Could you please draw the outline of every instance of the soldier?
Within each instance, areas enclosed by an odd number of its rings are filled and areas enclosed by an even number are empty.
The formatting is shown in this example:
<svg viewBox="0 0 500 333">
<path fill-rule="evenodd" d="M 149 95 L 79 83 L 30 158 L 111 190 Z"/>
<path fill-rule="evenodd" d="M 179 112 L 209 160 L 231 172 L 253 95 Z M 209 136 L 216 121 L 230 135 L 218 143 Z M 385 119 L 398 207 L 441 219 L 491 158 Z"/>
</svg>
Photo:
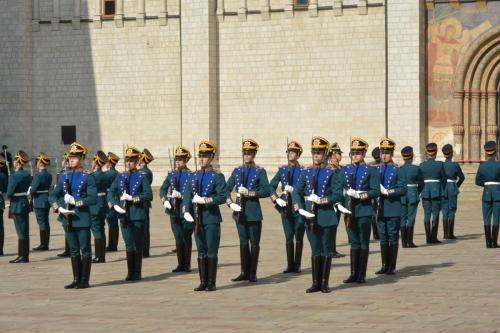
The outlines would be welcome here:
<svg viewBox="0 0 500 333">
<path fill-rule="evenodd" d="M 29 193 L 32 199 L 36 218 L 39 226 L 40 238 L 40 245 L 32 249 L 36 251 L 45 251 L 49 250 L 50 229 L 49 218 L 49 214 L 50 206 L 48 202 L 49 190 L 52 183 L 52 175 L 47 170 L 47 166 L 50 165 L 50 159 L 42 151 L 37 158 L 36 165 L 38 172 L 33 178 Z"/>
<path fill-rule="evenodd" d="M 330 145 L 328 153 L 329 164 L 336 174 L 340 173 L 342 169 L 340 163 L 342 159 L 342 154 L 343 152 L 337 142 Z M 335 228 L 332 238 L 332 258 L 341 258 L 346 256 L 338 252 L 336 248 L 336 241 L 337 231 Z M 336 215 L 339 222 L 341 221 L 341 212 L 337 209 L 333 209 L 336 210 Z"/>
<path fill-rule="evenodd" d="M 187 164 L 191 157 L 190 151 L 181 145 L 175 148 L 174 157 L 175 169 L 169 172 L 160 189 L 160 197 L 166 210 L 165 211 L 170 217 L 172 231 L 175 239 L 178 264 L 176 268 L 171 272 L 191 272 L 191 266 L 192 242 L 193 223 L 185 221 L 182 212 L 182 201 L 183 193 L 189 190 L 190 184 L 190 179 L 192 172 L 187 168 Z"/>
<path fill-rule="evenodd" d="M 10 209 L 15 226 L 18 239 L 18 257 L 15 259 L 10 261 L 10 263 L 24 263 L 29 262 L 29 211 L 28 190 L 30 185 L 31 177 L 29 173 L 22 168 L 29 162 L 29 157 L 24 151 L 20 150 L 15 156 L 14 165 L 14 171 L 9 177 L 7 191 L 7 196 L 10 200 Z"/>
<path fill-rule="evenodd" d="M 54 185 L 54 189 L 59 183 L 60 179 L 66 172 L 68 167 L 69 154 L 66 150 L 63 155 L 63 158 L 61 162 L 61 168 L 56 175 L 56 181 Z M 65 242 L 64 252 L 57 254 L 58 257 L 70 257 L 71 255 L 69 245 L 66 236 L 64 240 Z M 57 220 L 60 222 L 63 229 L 63 232 L 65 232 L 63 223 L 64 219 L 62 214 L 58 214 Z M 50 197 L 50 192 L 49 194 L 49 199 Z"/>
<path fill-rule="evenodd" d="M 498 248 L 498 236 L 500 220 L 500 166 L 496 158 L 497 148 L 496 142 L 492 141 L 488 141 L 484 146 L 486 161 L 480 165 L 477 172 L 475 181 L 476 185 L 484 187 L 482 198 L 482 205 L 484 229 L 486 244 L 486 248 Z M 493 224 L 492 221 L 492 215 L 493 217 Z"/>
<path fill-rule="evenodd" d="M 432 244 L 441 243 L 437 238 L 439 223 L 439 215 L 441 208 L 442 194 L 442 190 L 446 181 L 445 170 L 444 172 L 443 162 L 435 160 L 437 152 L 437 145 L 434 143 L 429 143 L 426 147 L 426 151 L 428 159 L 419 165 L 424 179 L 424 187 L 421 195 L 424 211 L 424 224 L 426 236 L 426 244 Z M 432 220 L 432 227 L 431 224 L 431 218 Z"/>
<path fill-rule="evenodd" d="M 371 153 L 373 159 L 374 160 L 368 164 L 376 168 L 379 166 L 381 157 L 380 156 L 380 149 L 378 146 L 373 149 Z M 378 216 L 375 214 L 372 221 L 371 222 L 372 231 L 374 240 L 379 240 L 378 229 L 377 224 Z M 375 211 L 378 205 L 378 198 L 374 200 L 373 199 L 372 204 Z"/>
<path fill-rule="evenodd" d="M 399 242 L 399 234 L 401 214 L 401 197 L 407 193 L 407 183 L 403 173 L 399 169 L 393 162 L 393 155 L 395 147 L 395 142 L 389 138 L 383 138 L 380 143 L 381 163 L 378 167 L 378 172 L 380 180 L 380 196 L 378 209 L 380 218 L 377 224 L 381 250 L 382 268 L 375 274 L 386 274 L 391 275 L 395 274 Z"/>
<path fill-rule="evenodd" d="M 283 228 L 285 236 L 286 246 L 287 266 L 283 273 L 300 273 L 301 269 L 301 262 L 303 246 L 303 240 L 305 231 L 304 222 L 301 216 L 294 211 L 292 201 L 292 194 L 300 176 L 302 168 L 298 160 L 302 153 L 302 147 L 297 141 L 290 141 L 287 145 L 287 156 L 288 164 L 280 167 L 270 183 L 271 199 L 280 214 Z M 276 190 L 279 184 L 281 184 L 281 195 L 276 194 Z M 245 246 L 243 252 L 248 248 Z"/>
<path fill-rule="evenodd" d="M 345 199 L 347 208 L 352 212 L 352 223 L 347 227 L 347 231 L 351 246 L 350 256 L 351 260 L 351 274 L 343 283 L 365 283 L 365 279 L 369 253 L 370 230 L 373 217 L 375 213 L 373 208 L 372 201 L 380 195 L 379 177 L 376 168 L 366 165 L 364 160 L 368 147 L 368 143 L 364 140 L 360 138 L 353 138 L 351 142 L 351 154 L 352 163 L 344 167 L 341 174 L 342 186 L 346 191 Z"/>
<path fill-rule="evenodd" d="M 216 291 L 216 286 L 217 267 L 218 259 L 218 253 L 220 241 L 220 223 L 222 223 L 222 217 L 220 213 L 219 206 L 225 202 L 226 198 L 226 182 L 223 174 L 213 168 L 211 164 L 216 154 L 216 145 L 210 141 L 202 141 L 199 145 L 198 155 L 200 160 L 200 169 L 191 175 L 190 184 L 183 195 L 182 210 L 184 219 L 188 222 L 195 222 L 195 239 L 198 251 L 198 265 L 200 280 L 200 285 L 193 290 L 196 291 Z"/>
<path fill-rule="evenodd" d="M 106 216 L 106 220 L 108 225 L 108 240 L 106 250 L 108 252 L 116 252 L 119 239 L 119 229 L 117 212 L 111 207 L 108 206 L 108 211 Z M 120 159 L 117 155 L 112 152 L 108 152 L 107 157 L 108 161 L 105 166 L 106 170 L 104 173 L 107 181 L 107 192 L 118 175 L 115 167 Z"/>
<path fill-rule="evenodd" d="M 243 166 L 235 168 L 227 182 L 227 205 L 237 208 L 233 210 L 233 218 L 236 223 L 240 244 L 241 273 L 231 281 L 242 281 L 247 280 L 251 282 L 257 282 L 256 274 L 260 249 L 260 242 L 263 217 L 259 199 L 269 197 L 270 193 L 268 178 L 265 169 L 255 165 L 254 160 L 259 147 L 256 141 L 252 139 L 245 139 L 242 143 Z M 231 192 L 235 187 L 238 194 L 236 204 L 232 206 Z M 251 251 L 249 248 L 249 242 L 251 246 Z"/>
<path fill-rule="evenodd" d="M 102 168 L 108 161 L 107 155 L 102 151 L 98 150 L 94 155 L 92 163 L 92 172 L 91 176 L 97 188 L 97 193 L 98 199 L 96 204 L 90 206 L 92 232 L 94 236 L 95 256 L 92 263 L 105 263 L 106 242 L 104 226 L 105 228 L 105 219 L 108 205 L 107 204 L 106 198 L 108 186 L 108 181 L 105 174 L 102 169 Z"/>
<path fill-rule="evenodd" d="M 406 195 L 401 196 L 402 211 L 401 216 L 401 228 L 402 248 L 417 248 L 413 241 L 414 231 L 414 227 L 419 200 L 420 194 L 424 185 L 422 172 L 418 166 L 412 164 L 414 155 L 412 147 L 406 146 L 400 151 L 405 163 L 399 168 L 399 172 L 403 175 L 407 182 L 407 190 Z"/>
<path fill-rule="evenodd" d="M 71 253 L 71 259 L 73 274 L 73 281 L 63 288 L 70 289 L 74 288 L 79 289 L 88 288 L 92 262 L 91 241 L 91 221 L 90 206 L 97 204 L 97 190 L 94 179 L 88 172 L 83 170 L 83 162 L 88 152 L 87 147 L 77 142 L 73 142 L 70 147 L 69 152 L 68 171 L 62 175 L 49 196 L 49 202 L 55 211 L 62 215 L 62 220 Z"/>
<path fill-rule="evenodd" d="M 460 185 L 465 181 L 465 177 L 458 163 L 452 161 L 453 155 L 453 148 L 450 144 L 446 144 L 442 149 L 445 159 L 443 164 L 446 180 L 445 187 L 444 187 L 442 204 L 443 224 L 444 239 L 457 239 L 454 235 L 455 216 L 457 208 L 457 203 Z"/>
<path fill-rule="evenodd" d="M 3 251 L 4 241 L 4 224 L 3 215 L 5 208 L 5 203 L 3 195 L 3 193 L 5 193 L 7 189 L 8 180 L 8 176 L 4 172 L 0 172 L 0 256 L 4 255 Z M 6 163 L 6 162 L 3 156 L 0 156 L 0 168 L 1 168 L 5 167 Z"/>
<path fill-rule="evenodd" d="M 153 182 L 153 175 L 152 171 L 148 168 L 148 164 L 154 160 L 153 156 L 148 149 L 144 149 L 140 156 L 139 166 L 140 170 L 148 180 L 151 185 Z M 151 201 L 147 201 L 145 207 L 146 213 L 146 217 L 144 233 L 145 238 L 144 239 L 143 257 L 147 259 L 150 255 L 150 217 Z"/>
<path fill-rule="evenodd" d="M 137 281 L 142 279 L 142 261 L 144 241 L 145 237 L 144 235 L 149 203 L 153 198 L 150 181 L 143 172 L 139 172 L 137 168 L 141 153 L 136 147 L 127 147 L 125 154 L 125 160 L 126 170 L 117 177 L 109 189 L 107 196 L 107 201 L 119 214 L 122 230 L 122 234 L 126 248 L 127 266 L 128 272 L 125 281 Z"/>
<path fill-rule="evenodd" d="M 312 270 L 312 286 L 306 290 L 306 293 L 319 292 L 328 293 L 331 291 L 329 287 L 329 277 L 331 268 L 332 254 L 332 239 L 339 222 L 335 213 L 332 208 L 333 204 L 342 201 L 342 190 L 340 184 L 340 177 L 336 176 L 334 170 L 330 167 L 324 164 L 329 146 L 329 142 L 324 137 L 312 137 L 311 150 L 313 165 L 303 170 L 293 193 L 293 201 L 295 211 L 307 218 L 307 236 L 311 246 L 312 258 L 311 256 Z M 306 197 L 305 206 L 304 203 L 303 197 Z"/>
</svg>

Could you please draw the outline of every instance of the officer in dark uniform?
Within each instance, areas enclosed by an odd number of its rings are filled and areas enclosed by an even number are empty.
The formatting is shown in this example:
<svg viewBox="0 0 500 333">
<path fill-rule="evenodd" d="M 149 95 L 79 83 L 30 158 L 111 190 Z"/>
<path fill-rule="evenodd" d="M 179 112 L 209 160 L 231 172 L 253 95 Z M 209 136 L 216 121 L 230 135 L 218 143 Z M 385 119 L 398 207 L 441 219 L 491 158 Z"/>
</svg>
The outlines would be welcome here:
<svg viewBox="0 0 500 333">
<path fill-rule="evenodd" d="M 66 172 L 68 167 L 68 163 L 69 155 L 68 151 L 64 151 L 63 158 L 61 162 L 61 168 L 56 175 L 56 180 L 54 185 L 54 189 L 59 183 L 61 178 Z M 68 241 L 66 237 L 64 237 L 65 244 L 64 251 L 61 253 L 57 254 L 58 257 L 70 257 L 71 255 L 69 246 Z M 62 214 L 58 214 L 57 220 L 60 222 L 63 229 L 63 232 L 65 232 L 64 227 L 64 218 Z M 50 194 L 49 192 L 49 196 L 50 198 Z"/>
<path fill-rule="evenodd" d="M 413 241 L 414 231 L 414 227 L 420 195 L 424 185 L 422 172 L 418 166 L 412 164 L 414 155 L 412 147 L 406 146 L 401 151 L 404 163 L 399 169 L 399 173 L 403 175 L 407 182 L 407 190 L 406 195 L 401 196 L 402 211 L 401 216 L 401 228 L 402 248 L 417 248 Z"/>
<path fill-rule="evenodd" d="M 15 156 L 14 163 L 14 171 L 9 177 L 7 191 L 7 196 L 10 200 L 10 207 L 18 238 L 18 257 L 15 259 L 10 261 L 10 263 L 22 263 L 29 262 L 29 210 L 28 191 L 31 181 L 31 177 L 29 173 L 22 168 L 29 162 L 29 157 L 24 151 L 20 150 Z"/>
<path fill-rule="evenodd" d="M 480 165 L 476 175 L 475 181 L 476 185 L 484 187 L 482 198 L 482 206 L 484 229 L 486 244 L 486 248 L 498 248 L 498 236 L 500 220 L 500 165 L 496 158 L 497 148 L 496 142 L 492 141 L 487 141 L 484 146 L 486 161 Z"/>
<path fill-rule="evenodd" d="M 441 209 L 443 190 L 446 181 L 446 177 L 442 161 L 436 161 L 437 147 L 436 143 L 429 143 L 426 147 L 426 151 L 428 159 L 420 164 L 420 168 L 424 179 L 424 187 L 421 195 L 424 212 L 424 224 L 426 235 L 426 240 L 427 244 L 441 243 L 437 238 L 439 223 L 439 214 Z"/>
<path fill-rule="evenodd" d="M 0 172 L 0 256 L 4 255 L 3 251 L 4 241 L 4 222 L 3 215 L 5 208 L 5 202 L 3 194 L 5 193 L 7 189 L 8 179 L 8 175 L 2 172 Z M 3 156 L 0 156 L 0 168 L 4 167 L 6 164 L 6 162 Z"/>
<path fill-rule="evenodd" d="M 368 144 L 364 139 L 358 138 L 353 138 L 351 142 L 351 154 L 352 163 L 344 167 L 341 174 L 342 186 L 346 190 L 345 199 L 345 207 L 352 212 L 352 225 L 348 226 L 347 231 L 351 246 L 350 259 L 351 257 L 351 274 L 343 283 L 365 283 L 366 272 L 368 260 L 371 223 L 375 214 L 372 201 L 380 196 L 380 184 L 377 169 L 369 166 L 363 162 L 368 148 Z"/>
<path fill-rule="evenodd" d="M 382 267 L 376 274 L 385 274 L 392 275 L 395 273 L 398 251 L 400 222 L 402 210 L 401 205 L 401 197 L 407 193 L 407 183 L 404 175 L 394 163 L 393 158 L 394 150 L 396 145 L 394 140 L 389 138 L 385 138 L 380 141 L 381 162 L 378 167 L 378 171 L 380 182 L 380 189 L 381 195 L 379 201 L 380 218 L 377 223 L 380 240 Z"/>
<path fill-rule="evenodd" d="M 373 161 L 369 163 L 369 165 L 378 168 L 380 161 L 381 157 L 380 156 L 380 148 L 377 146 L 372 150 L 371 155 L 372 155 Z M 375 240 L 379 240 L 377 221 L 379 217 L 375 214 L 372 221 L 371 222 L 373 237 Z M 375 211 L 376 211 L 378 204 L 378 198 L 374 200 L 373 199 L 372 204 Z"/>
<path fill-rule="evenodd" d="M 255 165 L 254 160 L 259 147 L 256 141 L 252 139 L 245 139 L 242 143 L 243 166 L 235 168 L 227 182 L 227 204 L 233 207 L 233 219 L 236 223 L 240 244 L 241 273 L 231 281 L 242 281 L 247 280 L 251 282 L 257 282 L 256 274 L 260 249 L 260 242 L 263 217 L 259 199 L 269 197 L 270 191 L 266 170 L 265 169 Z M 235 187 L 238 195 L 237 196 L 236 205 L 232 205 L 231 193 Z M 249 250 L 249 242 L 251 246 Z"/>
<path fill-rule="evenodd" d="M 340 164 L 342 157 L 343 152 L 337 142 L 335 142 L 330 145 L 328 153 L 329 166 L 333 169 L 336 174 L 340 174 L 342 167 Z M 346 256 L 338 252 L 336 248 L 336 242 L 337 230 L 334 231 L 332 238 L 332 258 L 341 258 Z M 335 208 L 334 209 L 336 212 L 337 218 L 340 224 L 341 218 L 341 211 Z"/>
<path fill-rule="evenodd" d="M 108 226 L 108 240 L 106 250 L 108 252 L 116 252 L 119 239 L 119 229 L 117 212 L 108 205 L 108 209 L 106 219 Z M 107 193 L 118 175 L 118 173 L 115 168 L 120 159 L 117 155 L 112 152 L 108 152 L 107 158 L 108 162 L 105 167 L 106 171 L 104 172 L 107 182 Z"/>
<path fill-rule="evenodd" d="M 47 170 L 47 166 L 50 165 L 50 159 L 42 151 L 37 158 L 36 167 L 37 165 L 38 173 L 33 178 L 29 193 L 33 201 L 33 205 L 37 222 L 39 226 L 40 238 L 40 245 L 32 249 L 36 251 L 44 251 L 49 250 L 50 231 L 49 216 L 50 206 L 48 200 L 49 192 L 52 182 L 52 175 Z"/>
<path fill-rule="evenodd" d="M 199 222 L 199 230 L 195 229 L 195 238 L 198 251 L 198 265 L 200 280 L 200 285 L 193 290 L 195 291 L 216 291 L 216 282 L 218 258 L 218 253 L 220 241 L 220 223 L 222 223 L 222 217 L 220 213 L 219 206 L 225 202 L 226 198 L 226 182 L 223 174 L 213 168 L 211 164 L 216 154 L 216 147 L 214 143 L 210 141 L 202 141 L 199 145 L 198 153 L 200 164 L 200 170 L 196 170 L 191 176 L 190 181 L 190 185 L 183 194 L 182 211 L 184 219 L 188 222 Z"/>
<path fill-rule="evenodd" d="M 83 170 L 83 163 L 84 159 L 88 153 L 88 149 L 77 141 L 70 145 L 69 154 L 68 171 L 60 177 L 59 181 L 55 186 L 49 197 L 49 203 L 52 205 L 53 209 L 63 216 L 62 220 L 68 242 L 70 248 L 73 273 L 73 282 L 63 288 L 70 289 L 74 288 L 79 289 L 88 288 L 92 262 L 91 239 L 91 219 L 90 206 L 97 204 L 97 188 L 95 184 L 94 178 L 90 176 L 89 172 Z"/>
<path fill-rule="evenodd" d="M 446 180 L 442 198 L 443 229 L 444 234 L 443 239 L 457 239 L 454 235 L 455 215 L 456 214 L 459 189 L 461 185 L 464 181 L 465 177 L 458 163 L 453 162 L 453 146 L 447 143 L 442 149 L 445 159 L 443 164 Z"/>
<path fill-rule="evenodd" d="M 154 158 L 150 151 L 145 148 L 142 152 L 140 156 L 139 166 L 140 170 L 148 180 L 151 185 L 153 182 L 153 174 L 151 170 L 148 166 L 154 159 Z M 146 220 L 144 232 L 144 236 L 145 236 L 144 240 L 143 257 L 147 259 L 150 255 L 150 217 L 151 201 L 146 203 Z"/>
<path fill-rule="evenodd" d="M 191 267 L 192 241 L 193 223 L 185 220 L 182 213 L 182 198 L 185 191 L 189 190 L 190 185 L 190 178 L 192 173 L 187 166 L 187 164 L 191 157 L 191 152 L 183 146 L 179 146 L 175 148 L 174 157 L 175 169 L 169 172 L 160 189 L 160 197 L 166 210 L 166 214 L 170 216 L 171 227 L 175 239 L 178 264 L 176 268 L 171 272 L 191 272 Z"/>
<path fill-rule="evenodd" d="M 286 149 L 288 164 L 279 167 L 278 171 L 270 182 L 271 199 L 280 215 L 285 236 L 286 246 L 287 266 L 283 273 L 300 273 L 303 244 L 303 240 L 305 231 L 304 222 L 301 216 L 294 211 L 292 201 L 292 194 L 300 176 L 302 168 L 298 160 L 302 153 L 302 147 L 297 141 L 289 141 Z M 281 196 L 275 191 L 280 183 Z M 245 251 L 247 247 L 242 248 Z"/>
<path fill-rule="evenodd" d="M 105 228 L 105 219 L 108 205 L 107 204 L 106 198 L 108 186 L 108 181 L 105 174 L 102 169 L 102 168 L 108 161 L 107 155 L 102 151 L 98 150 L 94 156 L 92 163 L 92 172 L 91 176 L 94 180 L 97 190 L 98 199 L 96 204 L 90 206 L 92 228 L 92 232 L 94 236 L 95 254 L 94 263 L 105 263 L 106 242 L 104 226 Z"/>
</svg>

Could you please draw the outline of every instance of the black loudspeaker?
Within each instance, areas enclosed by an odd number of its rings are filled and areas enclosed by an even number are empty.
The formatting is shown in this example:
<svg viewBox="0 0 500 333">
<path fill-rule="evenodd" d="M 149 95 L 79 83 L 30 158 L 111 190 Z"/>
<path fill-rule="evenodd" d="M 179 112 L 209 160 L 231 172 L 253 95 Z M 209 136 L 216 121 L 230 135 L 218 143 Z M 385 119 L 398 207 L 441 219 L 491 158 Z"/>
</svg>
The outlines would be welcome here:
<svg viewBox="0 0 500 333">
<path fill-rule="evenodd" d="M 61 136 L 62 142 L 64 145 L 68 145 L 76 141 L 76 126 L 72 125 L 74 126 L 61 126 Z"/>
</svg>

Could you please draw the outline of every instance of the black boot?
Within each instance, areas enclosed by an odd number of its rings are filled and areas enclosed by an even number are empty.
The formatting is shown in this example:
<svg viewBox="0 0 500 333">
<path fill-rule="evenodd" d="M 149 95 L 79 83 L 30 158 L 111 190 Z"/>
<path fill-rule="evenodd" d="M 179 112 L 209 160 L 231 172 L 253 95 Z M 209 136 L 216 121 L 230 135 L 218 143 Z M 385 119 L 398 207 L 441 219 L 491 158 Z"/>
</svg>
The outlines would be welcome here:
<svg viewBox="0 0 500 333">
<path fill-rule="evenodd" d="M 336 234 L 335 232 L 332 241 L 332 258 L 340 258 L 345 257 L 345 255 L 338 252 L 336 248 Z"/>
<path fill-rule="evenodd" d="M 117 251 L 117 247 L 119 235 L 119 230 L 117 229 L 109 229 L 108 234 L 108 245 L 106 249 L 106 251 L 111 252 L 115 252 Z"/>
<path fill-rule="evenodd" d="M 65 286 L 64 285 L 64 289 L 72 289 L 76 287 L 81 277 L 82 263 L 81 259 L 82 260 L 80 255 L 75 257 L 71 257 L 71 261 L 73 276 L 73 282 Z"/>
<path fill-rule="evenodd" d="M 449 239 L 449 220 L 445 218 L 443 218 L 443 239 Z"/>
<path fill-rule="evenodd" d="M 127 275 L 125 279 L 127 281 L 131 281 L 133 277 L 134 273 L 135 257 L 135 252 L 131 252 L 127 251 L 126 253 L 127 265 Z"/>
<path fill-rule="evenodd" d="M 300 273 L 301 271 L 301 263 L 303 246 L 303 242 L 296 242 L 295 258 L 294 263 L 295 266 L 294 271 L 296 273 Z"/>
<path fill-rule="evenodd" d="M 498 242 L 499 226 L 497 225 L 493 225 L 492 228 L 492 240 L 491 242 L 492 246 L 490 247 L 494 248 L 498 248 L 499 247 Z"/>
<path fill-rule="evenodd" d="M 251 249 L 250 265 L 250 269 L 249 282 L 257 282 L 257 278 L 256 276 L 259 258 L 260 246 L 252 246 Z"/>
<path fill-rule="evenodd" d="M 49 249 L 48 246 L 48 241 L 49 237 L 48 235 L 49 231 L 47 230 L 41 230 L 39 231 L 40 235 L 40 245 L 38 246 L 33 248 L 32 250 L 37 251 L 46 251 Z"/>
<path fill-rule="evenodd" d="M 431 231 L 431 242 L 435 244 L 438 244 L 442 242 L 437 239 L 438 234 L 439 224 L 439 219 L 437 218 L 433 221 Z"/>
<path fill-rule="evenodd" d="M 92 262 L 92 258 L 91 256 L 89 257 L 83 257 L 82 259 L 82 263 L 81 278 L 78 283 L 76 287 L 76 289 L 82 289 L 89 288 L 89 281 L 91 269 Z"/>
<path fill-rule="evenodd" d="M 145 233 L 144 243 L 143 246 L 142 257 L 146 258 L 150 257 L 150 233 L 148 229 Z"/>
<path fill-rule="evenodd" d="M 431 243 L 431 238 L 430 223 L 425 224 L 424 222 L 425 233 L 426 235 L 426 242 L 427 244 L 431 244 L 432 242 Z"/>
<path fill-rule="evenodd" d="M 331 291 L 329 287 L 329 280 L 331 267 L 332 257 L 323 257 L 322 279 L 321 286 L 321 292 L 326 293 L 332 292 Z"/>
<path fill-rule="evenodd" d="M 454 229 L 455 221 L 454 219 L 450 219 L 449 222 L 449 235 L 448 235 L 450 239 L 456 239 L 456 236 L 454 234 Z"/>
<path fill-rule="evenodd" d="M 418 246 L 414 244 L 413 240 L 414 234 L 414 226 L 410 226 L 412 227 L 408 227 L 407 232 L 407 247 L 410 248 L 417 248 Z"/>
<path fill-rule="evenodd" d="M 142 278 L 142 263 L 143 255 L 142 251 L 136 251 L 134 254 L 134 273 L 131 280 L 134 281 L 140 281 Z"/>
<path fill-rule="evenodd" d="M 176 251 L 178 263 L 178 266 L 171 272 L 182 272 L 184 271 L 185 263 L 185 248 L 184 250 L 185 244 L 177 244 L 176 242 Z"/>
<path fill-rule="evenodd" d="M 186 241 L 184 248 L 184 271 L 187 272 L 191 272 L 191 265 L 192 245 L 192 241 L 190 237 L 189 240 Z"/>
<path fill-rule="evenodd" d="M 360 250 L 355 250 L 351 249 L 350 254 L 350 262 L 351 270 L 350 275 L 347 279 L 342 282 L 347 283 L 352 283 L 357 281 L 359 273 L 358 269 L 359 267 L 359 260 Z"/>
<path fill-rule="evenodd" d="M 4 254 L 3 250 L 4 244 L 4 230 L 2 230 L 4 229 L 0 230 L 0 256 L 3 256 Z"/>
<path fill-rule="evenodd" d="M 381 256 L 382 265 L 381 269 L 375 272 L 375 274 L 379 275 L 387 273 L 389 269 L 388 264 L 389 266 L 389 245 L 387 244 L 382 244 L 381 242 L 380 246 Z"/>
<path fill-rule="evenodd" d="M 233 282 L 249 280 L 250 272 L 250 251 L 248 245 L 240 245 L 240 259 L 241 271 L 239 275 L 235 278 L 232 279 Z"/>
<path fill-rule="evenodd" d="M 489 225 L 485 225 L 484 228 L 486 244 L 487 249 L 488 248 L 492 248 L 492 239 L 491 226 Z"/>
<path fill-rule="evenodd" d="M 216 282 L 217 270 L 218 258 L 216 257 L 214 258 L 208 258 L 208 282 L 207 286 L 206 291 L 215 291 L 216 289 Z"/>
<path fill-rule="evenodd" d="M 105 250 L 106 246 L 105 244 L 105 240 L 104 238 L 102 239 L 96 239 L 94 240 L 95 246 L 95 257 L 93 260 L 94 263 L 105 263 Z"/>
<path fill-rule="evenodd" d="M 306 293 L 310 293 L 317 292 L 321 290 L 322 270 L 322 257 L 320 256 L 313 256 L 315 257 L 311 257 L 311 262 L 312 282 L 312 286 L 306 290 Z"/>
<path fill-rule="evenodd" d="M 65 239 L 65 250 L 61 253 L 56 255 L 59 257 L 68 257 L 70 256 L 70 252 L 69 245 L 66 238 Z"/>
<path fill-rule="evenodd" d="M 22 254 L 22 247 L 23 245 L 21 239 L 18 239 L 18 254 L 17 258 L 14 259 L 9 261 L 9 263 L 18 263 L 21 258 Z"/>
<path fill-rule="evenodd" d="M 374 221 L 372 221 L 372 227 L 373 237 L 375 240 L 379 240 L 379 237 L 378 233 L 377 224 L 376 220 Z"/>
<path fill-rule="evenodd" d="M 28 263 L 29 261 L 29 239 L 19 239 L 18 242 L 18 258 L 15 259 L 10 261 L 10 263 Z"/>
<path fill-rule="evenodd" d="M 390 260 L 387 272 L 385 273 L 388 275 L 394 275 L 395 273 L 397 260 L 398 252 L 398 244 L 394 244 L 396 245 L 390 245 L 389 248 L 389 256 Z"/>
<path fill-rule="evenodd" d="M 408 230 L 406 226 L 402 226 L 401 229 L 401 234 L 402 246 L 403 248 L 407 248 L 408 247 L 407 242 L 407 230 Z"/>
<path fill-rule="evenodd" d="M 294 245 L 293 241 L 289 243 L 286 243 L 286 250 L 287 262 L 287 266 L 283 273 L 291 273 L 295 271 L 294 262 Z"/>
<path fill-rule="evenodd" d="M 359 265 L 358 272 L 359 270 L 358 278 L 356 282 L 359 283 L 363 283 L 367 282 L 365 280 L 367 268 L 369 252 L 369 250 L 361 250 L 359 256 Z"/>
<path fill-rule="evenodd" d="M 200 284 L 196 289 L 195 287 L 194 291 L 203 291 L 207 288 L 207 284 L 208 264 L 208 258 L 206 257 L 204 258 L 199 258 L 197 259 L 198 263 L 198 267 L 200 280 Z"/>
</svg>

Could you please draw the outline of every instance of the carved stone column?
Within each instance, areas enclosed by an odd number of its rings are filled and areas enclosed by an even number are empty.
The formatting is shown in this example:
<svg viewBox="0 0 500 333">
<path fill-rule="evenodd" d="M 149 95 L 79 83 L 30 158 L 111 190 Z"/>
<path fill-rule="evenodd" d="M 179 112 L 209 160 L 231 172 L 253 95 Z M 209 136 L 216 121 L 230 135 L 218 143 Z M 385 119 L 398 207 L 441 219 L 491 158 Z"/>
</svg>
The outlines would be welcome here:
<svg viewBox="0 0 500 333">
<path fill-rule="evenodd" d="M 453 102 L 454 118 L 454 122 L 452 127 L 454 136 L 454 151 L 455 149 L 457 159 L 461 160 L 464 158 L 463 153 L 463 139 L 464 133 L 463 114 L 464 90 L 460 91 L 455 91 L 453 94 Z"/>
<path fill-rule="evenodd" d="M 470 118 L 471 122 L 470 129 L 470 158 L 473 160 L 479 160 L 481 153 L 481 137 L 480 114 L 480 103 L 481 91 L 475 90 L 471 92 L 471 105 Z"/>
</svg>

